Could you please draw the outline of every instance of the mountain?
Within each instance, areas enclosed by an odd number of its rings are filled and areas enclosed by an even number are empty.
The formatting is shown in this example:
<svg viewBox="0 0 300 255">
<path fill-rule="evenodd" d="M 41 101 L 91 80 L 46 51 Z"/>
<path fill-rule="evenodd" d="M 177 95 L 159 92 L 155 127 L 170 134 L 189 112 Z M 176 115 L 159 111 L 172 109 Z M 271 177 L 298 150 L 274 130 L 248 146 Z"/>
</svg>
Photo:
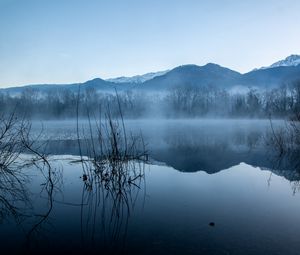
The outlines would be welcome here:
<svg viewBox="0 0 300 255">
<path fill-rule="evenodd" d="M 300 79 L 300 65 L 295 66 L 283 66 L 261 69 L 257 69 L 242 75 L 239 80 L 235 82 L 240 85 L 249 87 L 266 88 L 272 88 L 277 87 L 286 83 L 293 82 Z"/>
<path fill-rule="evenodd" d="M 203 66 L 192 65 L 184 65 L 176 67 L 169 71 L 165 71 L 129 77 L 122 77 L 105 80 L 98 78 L 87 81 L 83 83 L 65 84 L 60 85 L 56 84 L 26 85 L 28 86 L 0 89 L 0 91 L 15 94 L 19 94 L 25 89 L 35 89 L 42 92 L 67 90 L 77 91 L 80 84 L 82 90 L 91 88 L 98 91 L 109 92 L 114 92 L 115 89 L 123 91 L 126 90 L 137 90 L 160 91 L 167 90 L 181 86 L 187 86 L 202 87 L 209 86 L 226 89 L 255 87 L 258 88 L 272 88 L 277 87 L 285 83 L 293 82 L 300 79 L 300 55 L 291 55 L 285 59 L 277 62 L 266 68 L 257 69 L 247 73 L 243 74 L 216 64 L 210 63 Z"/>
<path fill-rule="evenodd" d="M 175 68 L 163 75 L 154 78 L 143 83 L 142 88 L 152 90 L 169 89 L 174 87 L 183 86 L 195 86 L 199 87 L 204 86 L 212 86 L 225 87 L 234 84 L 234 81 L 241 77 L 241 74 L 237 72 L 224 67 L 222 67 L 216 64 L 209 63 L 209 64 L 203 66 L 191 65 L 186 65 L 180 66 Z"/>
<path fill-rule="evenodd" d="M 291 55 L 287 57 L 283 60 L 278 61 L 274 63 L 268 67 L 263 67 L 260 69 L 265 69 L 278 67 L 287 66 L 298 66 L 300 63 L 300 55 Z"/>
<path fill-rule="evenodd" d="M 168 70 L 164 71 L 154 72 L 144 74 L 142 75 L 138 75 L 130 77 L 123 77 L 125 76 L 114 78 L 106 79 L 106 81 L 117 83 L 134 83 L 139 84 L 145 82 L 145 81 L 153 79 L 155 77 L 160 76 L 165 74 L 170 71 Z"/>
<path fill-rule="evenodd" d="M 82 92 L 82 90 L 90 89 L 94 89 L 100 91 L 108 92 L 112 92 L 116 89 L 120 91 L 120 90 L 134 88 L 134 84 L 128 83 L 124 83 L 121 85 L 118 83 L 110 82 L 99 78 L 95 78 L 95 79 L 90 80 L 83 83 L 63 84 L 41 84 L 27 85 L 20 87 L 12 87 L 8 88 L 0 89 L 0 92 L 7 92 L 16 95 L 22 93 L 22 91 L 27 90 L 36 90 L 43 93 L 46 93 L 50 91 L 56 92 L 60 92 L 66 90 L 74 91 L 78 91 L 79 85 Z"/>
<path fill-rule="evenodd" d="M 175 68 L 163 75 L 154 78 L 143 83 L 140 87 L 149 90 L 159 90 L 168 89 L 180 86 L 195 86 L 197 87 L 210 86 L 227 89 L 231 89 L 235 87 L 253 87 L 265 89 L 266 88 L 273 88 L 278 87 L 286 83 L 291 83 L 297 80 L 300 80 L 300 65 L 296 65 L 297 61 L 297 57 L 288 57 L 285 64 L 294 62 L 294 64 L 290 66 L 281 66 L 263 69 L 257 69 L 247 73 L 243 74 L 216 64 L 210 63 L 203 66 L 191 65 L 184 65 Z M 296 54 L 291 56 L 297 56 Z"/>
</svg>

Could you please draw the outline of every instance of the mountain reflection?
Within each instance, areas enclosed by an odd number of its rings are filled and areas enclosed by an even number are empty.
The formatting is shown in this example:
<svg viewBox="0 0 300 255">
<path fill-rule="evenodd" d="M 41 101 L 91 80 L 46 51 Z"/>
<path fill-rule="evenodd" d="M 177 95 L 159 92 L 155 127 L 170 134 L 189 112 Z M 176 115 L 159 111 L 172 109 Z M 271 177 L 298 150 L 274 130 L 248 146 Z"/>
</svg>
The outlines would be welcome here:
<svg viewBox="0 0 300 255">
<path fill-rule="evenodd" d="M 255 126 L 251 121 L 225 121 L 221 123 L 217 122 L 201 121 L 182 121 L 159 124 L 153 127 L 145 123 L 130 127 L 133 132 L 138 132 L 142 129 L 145 142 L 147 143 L 150 157 L 156 161 L 163 162 L 179 171 L 188 172 L 204 171 L 210 174 L 229 168 L 243 162 L 251 165 L 269 169 L 272 171 L 291 170 L 285 174 L 287 179 L 294 180 L 297 176 L 297 170 L 299 167 L 298 152 L 294 152 L 294 155 L 284 156 L 279 161 L 276 152 L 273 148 L 267 145 L 267 140 L 270 126 L 268 121 L 255 122 Z M 75 140 L 62 140 L 58 141 L 50 141 L 48 147 L 48 152 L 54 154 L 65 154 L 80 155 Z"/>
<path fill-rule="evenodd" d="M 132 251 L 137 253 L 147 245 L 148 239 L 140 236 L 144 229 L 150 233 L 152 227 L 160 229 L 160 225 L 173 219 L 179 226 L 194 225 L 186 218 L 184 211 L 188 208 L 190 217 L 201 222 L 204 235 L 209 234 L 205 227 L 212 220 L 212 214 L 219 212 L 221 216 L 217 223 L 217 227 L 224 223 L 233 212 L 235 220 L 245 214 L 243 206 L 239 207 L 240 213 L 235 213 L 230 210 L 229 214 L 222 214 L 224 194 L 227 197 L 226 203 L 232 203 L 232 209 L 235 203 L 250 206 L 244 201 L 245 195 L 250 196 L 251 206 L 256 205 L 260 194 L 265 199 L 270 199 L 266 196 L 265 189 L 268 182 L 276 198 L 279 177 L 271 174 L 268 181 L 269 172 L 243 164 L 237 164 L 232 171 L 223 171 L 216 175 L 196 174 L 182 174 L 164 166 L 152 166 L 152 173 L 145 178 L 145 165 L 143 161 L 131 161 L 120 163 L 94 165 L 93 161 L 84 156 L 82 161 L 73 157 L 64 162 L 62 157 L 57 159 L 50 157 L 48 163 L 41 161 L 34 164 L 30 161 L 20 169 L 18 178 L 7 183 L 8 178 L 3 176 L 1 180 L 1 191 L 6 200 L 1 199 L 3 221 L 1 235 L 6 234 L 6 229 L 13 228 L 10 219 L 15 219 L 17 227 L 22 229 L 26 242 L 25 248 L 20 246 L 4 248 L 4 252 L 26 251 L 30 254 L 61 251 L 67 254 L 75 252 L 83 254 L 97 252 L 104 254 L 126 254 Z M 235 161 L 221 160 L 224 156 L 235 155 L 238 150 L 247 160 L 247 153 L 251 155 L 266 152 L 263 138 L 254 133 L 249 133 L 245 137 L 241 131 L 237 138 L 230 137 L 230 142 L 211 140 L 206 136 L 198 139 L 191 135 L 179 135 L 177 140 L 171 135 L 166 135 L 163 141 L 165 145 L 164 151 L 170 153 L 170 163 L 179 162 L 185 169 L 189 169 L 197 163 L 195 168 L 210 169 L 214 165 L 217 172 L 225 164 L 234 164 Z M 293 182 L 279 182 L 285 187 L 290 185 L 293 193 L 299 192 L 299 172 L 287 170 L 289 159 L 285 158 L 277 162 L 273 161 L 273 173 L 284 176 Z M 220 157 L 219 163 L 213 164 L 209 161 L 202 160 L 209 155 L 212 162 L 214 157 Z M 259 209 L 273 207 L 278 203 L 268 204 L 259 202 Z M 251 189 L 253 180 L 260 183 L 259 189 Z M 186 243 L 195 236 L 192 231 L 188 238 L 180 237 Z M 221 188 L 211 189 L 211 184 L 218 182 Z M 168 159 L 165 154 L 161 154 L 157 151 L 157 158 Z M 188 179 L 192 186 L 187 188 L 183 185 Z M 169 235 L 165 233 L 159 237 L 168 240 Z M 126 179 L 120 175 L 114 173 L 126 173 Z M 207 196 L 211 197 L 212 191 L 214 195 L 213 203 Z M 205 245 L 207 241 L 201 240 L 201 245 Z M 290 155 L 291 159 L 295 159 L 296 155 Z M 190 168 L 186 163 L 192 161 Z M 173 215 L 173 209 L 179 210 Z M 190 158 L 185 163 L 184 157 Z M 11 206 L 7 206 L 6 201 L 10 202 Z M 191 206 L 186 208 L 186 201 Z M 156 239 L 152 236 L 151 244 Z M 226 193 L 227 188 L 233 192 Z M 2 239 L 10 242 L 8 237 Z M 239 194 L 240 189 L 245 190 Z M 255 218 L 251 220 L 256 224 Z M 25 169 L 31 168 L 29 172 Z M 12 191 L 18 193 L 8 193 Z M 251 215 L 246 216 L 251 219 Z M 219 202 L 215 203 L 216 198 Z"/>
</svg>

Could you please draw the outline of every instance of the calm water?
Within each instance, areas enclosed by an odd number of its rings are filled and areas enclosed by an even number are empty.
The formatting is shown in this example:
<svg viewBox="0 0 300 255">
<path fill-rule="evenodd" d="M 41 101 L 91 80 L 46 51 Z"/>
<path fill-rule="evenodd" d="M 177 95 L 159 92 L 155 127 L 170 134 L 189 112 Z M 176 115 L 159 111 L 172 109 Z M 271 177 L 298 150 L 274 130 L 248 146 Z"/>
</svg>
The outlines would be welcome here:
<svg viewBox="0 0 300 255">
<path fill-rule="evenodd" d="M 299 174 L 292 166 L 292 162 L 278 162 L 273 151 L 265 146 L 269 121 L 246 121 L 190 120 L 188 121 L 126 121 L 127 132 L 131 131 L 135 134 L 142 130 L 151 160 L 151 164 L 134 163 L 130 166 L 140 169 L 145 175 L 134 185 L 125 187 L 121 196 L 106 189 L 104 184 L 98 181 L 94 174 L 88 174 L 87 179 L 83 178 L 83 166 L 78 161 L 78 152 L 74 122 L 69 121 L 44 123 L 46 134 L 41 138 L 50 140 L 46 151 L 56 156 L 50 156 L 51 176 L 54 186 L 51 192 L 43 174 L 47 176 L 48 172 L 44 168 L 30 167 L 24 168 L 24 186 L 21 194 L 2 192 L 15 207 L 16 211 L 1 209 L 0 237 L 4 252 L 53 253 L 75 254 L 79 253 L 116 254 L 300 254 L 299 234 L 300 230 L 300 211 Z M 3 196 L 1 196 L 1 207 L 5 208 Z M 283 122 L 277 121 L 274 126 L 279 127 Z M 35 123 L 33 129 L 38 130 L 39 124 Z M 27 192 L 27 201 L 21 196 Z M 87 126 L 86 122 L 81 122 L 80 126 Z M 1 191 L 5 185 L 1 181 Z"/>
<path fill-rule="evenodd" d="M 128 134 L 138 134 L 142 133 L 144 139 L 149 153 L 152 159 L 166 164 L 180 171 L 185 172 L 205 171 L 209 173 L 214 173 L 238 164 L 244 162 L 256 166 L 267 167 L 272 169 L 276 167 L 271 150 L 265 146 L 266 135 L 270 130 L 270 122 L 267 120 L 139 120 L 132 120 L 125 123 Z M 39 139 L 50 140 L 46 152 L 57 155 L 79 155 L 76 128 L 76 121 L 50 121 L 41 123 L 36 121 L 33 126 L 33 132 L 38 134 L 43 124 L 44 133 Z M 80 138 L 88 137 L 89 126 L 87 121 L 79 122 Z M 273 121 L 274 129 L 284 126 L 284 121 Z M 81 143 L 83 154 L 87 154 L 84 140 Z M 93 129 L 95 133 L 94 125 Z"/>
</svg>

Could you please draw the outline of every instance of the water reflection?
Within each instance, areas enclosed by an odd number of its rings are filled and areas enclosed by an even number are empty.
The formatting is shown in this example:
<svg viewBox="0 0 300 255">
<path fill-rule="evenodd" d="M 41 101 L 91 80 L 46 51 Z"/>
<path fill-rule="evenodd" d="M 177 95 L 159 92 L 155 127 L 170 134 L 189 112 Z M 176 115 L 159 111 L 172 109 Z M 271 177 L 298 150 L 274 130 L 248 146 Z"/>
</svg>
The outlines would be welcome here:
<svg viewBox="0 0 300 255">
<path fill-rule="evenodd" d="M 102 251 L 111 254 L 117 254 L 123 251 L 125 247 L 129 218 L 134 209 L 141 192 L 145 195 L 145 187 L 144 162 L 138 161 L 128 161 L 112 165 L 108 164 L 103 165 L 101 170 L 96 166 L 90 162 L 85 162 L 83 165 L 85 174 L 82 177 L 84 185 L 82 195 L 81 220 L 81 235 L 83 247 L 87 250 L 93 249 L 101 247 Z"/>
<path fill-rule="evenodd" d="M 60 175 L 51 175 L 55 187 L 59 187 L 63 194 L 56 188 L 51 192 L 43 187 L 47 186 L 43 175 L 48 173 L 45 167 L 42 172 L 31 167 L 31 172 L 39 175 L 31 177 L 34 182 L 27 186 L 31 206 L 26 209 L 29 217 L 23 227 L 32 232 L 27 248 L 30 253 L 54 252 L 83 253 L 101 252 L 103 254 L 156 254 L 160 252 L 167 254 L 181 253 L 196 254 L 200 252 L 224 252 L 242 254 L 241 250 L 245 242 L 258 244 L 267 237 L 271 246 L 266 250 L 262 244 L 252 248 L 258 254 L 263 251 L 273 254 L 276 249 L 291 255 L 299 245 L 290 239 L 289 228 L 291 222 L 297 225 L 299 221 L 298 213 L 300 209 L 297 195 L 293 200 L 290 196 L 291 190 L 297 187 L 297 182 L 289 183 L 272 174 L 269 188 L 267 183 L 270 173 L 243 163 L 210 176 L 204 172 L 186 174 L 175 171 L 169 167 L 152 165 L 145 180 L 144 163 L 132 162 L 122 166 L 132 173 L 131 182 L 119 182 L 117 178 L 108 183 L 106 173 L 98 170 L 90 160 L 85 159 L 83 171 L 80 160 L 58 158 L 50 160 L 53 174 L 58 165 L 62 164 L 63 170 L 61 185 L 55 181 Z M 278 233 L 280 228 L 283 234 L 281 238 L 284 248 L 273 233 Z M 209 222 L 215 222 L 215 228 L 209 227 Z M 11 223 L 7 223 L 6 227 L 11 228 Z M 40 194 L 38 201 L 35 194 Z M 287 243 L 290 248 L 285 249 Z M 218 249 L 214 248 L 217 242 Z M 1 233 L 6 233 L 2 228 Z M 242 233 L 248 236 L 244 238 Z"/>
<path fill-rule="evenodd" d="M 17 159 L 4 169 L 0 168 L 0 207 L 1 231 L 0 235 L 2 240 L 8 244 L 2 248 L 4 253 L 8 252 L 12 254 L 22 251 L 30 251 L 39 247 L 39 241 L 46 236 L 47 230 L 46 224 L 49 223 L 49 217 L 53 207 L 53 193 L 57 186 L 58 182 L 56 178 L 58 173 L 44 157 L 43 161 L 39 156 L 19 154 Z M 36 196 L 37 194 L 41 200 L 39 202 Z M 34 194 L 33 191 L 38 193 Z M 12 234 L 11 238 L 8 237 Z"/>
<path fill-rule="evenodd" d="M 270 125 L 269 121 L 204 121 L 191 120 L 189 121 L 172 121 L 160 123 L 150 123 L 146 121 L 127 122 L 128 129 L 134 133 L 138 133 L 143 129 L 143 135 L 151 158 L 156 161 L 163 162 L 172 167 L 180 171 L 187 172 L 204 171 L 211 174 L 236 165 L 242 162 L 255 166 L 263 167 L 268 169 L 285 170 L 296 169 L 291 165 L 297 162 L 297 153 L 292 157 L 285 157 L 284 161 L 286 165 L 278 164 L 277 153 L 267 145 L 266 140 L 270 131 Z M 71 139 L 69 140 L 53 140 L 49 142 L 48 148 L 48 152 L 54 154 L 65 154 L 80 155 L 76 145 L 77 141 Z M 274 122 L 275 127 L 285 124 L 282 122 Z"/>
<path fill-rule="evenodd" d="M 38 153 L 36 156 L 32 155 L 29 155 L 31 164 L 26 168 L 31 167 L 31 172 L 34 165 L 34 170 L 38 172 L 43 179 L 41 179 L 39 194 L 41 201 L 42 205 L 36 206 L 37 201 L 32 201 L 35 205 L 32 210 L 31 215 L 32 220 L 27 223 L 29 229 L 26 234 L 26 249 L 29 251 L 34 250 L 45 249 L 45 241 L 47 241 L 47 235 L 48 229 L 51 225 L 51 214 L 53 210 L 54 204 L 54 198 L 56 193 L 60 193 L 63 184 L 62 182 L 63 178 L 61 169 L 56 168 L 52 166 L 52 162 L 48 160 L 46 156 Z M 36 183 L 36 180 L 30 180 Z M 33 199 L 33 196 L 30 197 Z"/>
<path fill-rule="evenodd" d="M 26 180 L 26 175 L 22 172 L 20 167 L 14 167 L 16 168 L 0 166 L 0 222 L 2 223 L 7 217 L 12 216 L 19 224 L 25 216 L 24 212 L 23 212 L 22 208 L 30 205 L 27 190 L 25 186 Z"/>
<path fill-rule="evenodd" d="M 300 221 L 299 214 L 300 206 L 298 193 L 300 176 L 297 167 L 297 153 L 275 160 L 274 153 L 265 145 L 265 129 L 240 125 L 228 125 L 224 127 L 212 127 L 190 124 L 173 125 L 145 130 L 144 136 L 152 159 L 165 163 L 170 166 L 154 165 L 147 165 L 141 160 L 115 161 L 116 156 L 91 158 L 87 157 L 62 156 L 50 159 L 46 162 L 39 160 L 29 160 L 27 168 L 20 169 L 20 174 L 28 173 L 25 178 L 20 175 L 19 182 L 7 182 L 7 177 L 0 179 L 1 194 L 17 209 L 12 211 L 0 197 L 4 214 L 0 233 L 3 243 L 7 241 L 17 251 L 24 251 L 24 247 L 16 244 L 25 242 L 17 230 L 13 228 L 10 219 L 15 218 L 27 243 L 26 249 L 30 253 L 60 252 L 69 253 L 136 254 L 274 254 L 296 254 L 300 247 L 296 237 L 299 232 Z M 76 140 L 72 140 L 49 142 L 46 153 L 61 154 L 79 154 Z M 86 151 L 84 145 L 91 142 L 84 140 L 82 151 Z M 209 222 L 215 222 L 215 227 L 209 226 Z M 146 165 L 149 170 L 145 172 Z"/>
</svg>

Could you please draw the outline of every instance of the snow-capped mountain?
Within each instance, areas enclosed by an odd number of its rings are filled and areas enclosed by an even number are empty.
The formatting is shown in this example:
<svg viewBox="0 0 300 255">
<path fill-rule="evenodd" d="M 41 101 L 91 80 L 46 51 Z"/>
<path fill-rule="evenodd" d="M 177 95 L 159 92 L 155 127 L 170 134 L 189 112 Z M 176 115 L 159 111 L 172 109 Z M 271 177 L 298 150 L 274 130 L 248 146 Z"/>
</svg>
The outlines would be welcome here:
<svg viewBox="0 0 300 255">
<path fill-rule="evenodd" d="M 265 69 L 278 67 L 285 66 L 296 66 L 300 64 L 300 55 L 291 55 L 289 56 L 283 60 L 278 61 L 267 67 L 263 67 L 260 69 Z"/>
<path fill-rule="evenodd" d="M 114 78 L 106 79 L 106 81 L 117 83 L 136 83 L 136 84 L 145 82 L 145 81 L 153 79 L 154 77 L 161 76 L 170 71 L 168 70 L 164 71 L 154 72 L 144 74 L 142 75 L 138 75 L 130 77 L 123 77 L 125 76 Z"/>
</svg>

